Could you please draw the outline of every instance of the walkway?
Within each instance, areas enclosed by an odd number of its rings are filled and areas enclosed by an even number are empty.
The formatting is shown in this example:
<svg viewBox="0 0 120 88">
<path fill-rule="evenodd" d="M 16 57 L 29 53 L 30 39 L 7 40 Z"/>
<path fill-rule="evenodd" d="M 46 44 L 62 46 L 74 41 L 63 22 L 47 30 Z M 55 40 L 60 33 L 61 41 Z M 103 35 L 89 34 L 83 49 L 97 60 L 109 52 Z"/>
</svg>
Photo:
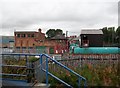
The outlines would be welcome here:
<svg viewBox="0 0 120 88">
<path fill-rule="evenodd" d="M 6 79 L 2 79 L 2 88 L 32 88 L 30 84 L 25 81 L 21 80 L 16 80 Z"/>
</svg>

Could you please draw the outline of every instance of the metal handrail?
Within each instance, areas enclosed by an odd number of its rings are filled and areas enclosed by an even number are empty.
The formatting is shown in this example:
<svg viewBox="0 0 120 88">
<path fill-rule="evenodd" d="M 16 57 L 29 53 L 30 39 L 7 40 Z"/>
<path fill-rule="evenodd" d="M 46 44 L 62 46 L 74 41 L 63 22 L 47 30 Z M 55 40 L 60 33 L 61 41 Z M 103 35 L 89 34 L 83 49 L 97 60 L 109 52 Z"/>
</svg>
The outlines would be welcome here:
<svg viewBox="0 0 120 88">
<path fill-rule="evenodd" d="M 28 66 L 24 66 L 16 65 L 8 65 L 0 64 L 1 67 L 14 67 L 18 68 L 16 67 L 22 68 L 26 68 Z"/>
<path fill-rule="evenodd" d="M 0 64 L 1 67 L 11 67 L 22 68 L 26 68 L 26 72 L 28 68 L 29 69 L 33 69 L 34 68 L 30 68 L 28 65 L 28 61 L 26 56 L 40 56 L 40 54 L 38 54 L 30 53 L 32 54 L 28 53 L 1 53 L 0 55 L 7 56 L 11 55 L 15 56 L 13 55 L 18 56 L 25 56 L 26 58 L 26 65 L 25 66 L 21 65 L 12 65 Z M 23 75 L 25 74 L 19 74 L 5 73 L 0 73 L 0 75 L 11 76 L 15 76 L 28 77 L 29 73 L 27 71 L 27 74 Z M 28 82 L 28 79 L 27 80 Z"/>
<path fill-rule="evenodd" d="M 4 73 L 0 73 L 0 75 L 12 76 L 21 76 L 26 77 L 28 75 L 18 74 L 12 74 Z"/>
<path fill-rule="evenodd" d="M 72 73 L 76 75 L 77 77 L 78 75 L 78 85 L 80 88 L 80 81 L 83 80 L 85 81 L 84 84 L 85 88 L 86 87 L 86 78 L 85 78 L 77 73 L 75 72 L 71 69 L 62 64 L 56 60 L 52 58 L 46 54 L 41 54 L 40 57 L 40 64 L 42 64 L 42 57 L 45 56 L 46 58 L 46 83 L 48 86 L 48 73 L 50 75 L 54 78 L 61 82 L 61 80 L 56 78 L 56 77 L 53 76 L 55 75 L 51 75 L 49 71 L 48 70 L 48 58 L 60 66 Z M 68 84 L 66 82 L 62 82 L 66 85 Z M 42 67 L 41 69 L 43 70 Z M 70 87 L 70 86 L 69 85 L 69 87 Z"/>
<path fill-rule="evenodd" d="M 62 83 L 71 88 L 73 88 L 73 87 L 59 78 L 49 72 L 48 73 L 49 75 L 54 78 L 58 80 Z M 41 69 L 45 72 L 48 72 L 44 69 Z"/>
<path fill-rule="evenodd" d="M 59 62 L 56 60 L 52 58 L 46 54 L 34 54 L 30 53 L 32 54 L 28 53 L 4 53 L 0 54 L 1 55 L 14 55 L 25 56 L 29 56 L 27 55 L 32 56 L 39 56 L 40 57 L 39 61 L 40 59 L 40 69 L 46 72 L 46 83 L 48 86 L 48 75 L 49 75 L 61 82 L 65 85 L 69 87 L 73 87 L 72 86 L 60 79 L 48 71 L 48 59 L 49 59 L 60 66 L 72 73 L 76 75 L 77 77 L 78 75 L 78 83 L 79 85 L 78 86 L 80 87 L 80 81 L 83 80 L 84 80 L 84 85 L 86 88 L 86 78 L 85 78 L 72 70 Z M 46 67 L 44 70 L 42 65 L 43 64 L 43 60 L 42 62 L 43 56 L 47 57 L 46 58 L 45 63 L 46 61 Z M 12 74 L 13 75 L 21 76 L 22 75 Z M 26 63 L 27 69 L 28 67 Z M 6 75 L 8 75 L 7 73 Z M 23 76 L 25 76 L 24 74 Z M 27 62 L 27 61 L 26 60 L 26 62 Z M 7 66 L 7 65 L 6 64 L 6 66 Z M 8 64 L 8 66 L 9 66 L 9 65 Z"/>
</svg>

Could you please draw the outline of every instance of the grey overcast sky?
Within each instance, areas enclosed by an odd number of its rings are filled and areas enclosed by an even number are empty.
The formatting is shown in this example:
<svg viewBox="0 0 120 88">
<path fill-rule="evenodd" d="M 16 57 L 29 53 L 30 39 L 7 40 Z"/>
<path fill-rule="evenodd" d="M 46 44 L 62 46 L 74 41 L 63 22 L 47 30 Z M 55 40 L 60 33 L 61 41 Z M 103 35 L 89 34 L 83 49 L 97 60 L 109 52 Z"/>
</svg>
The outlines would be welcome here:
<svg viewBox="0 0 120 88">
<path fill-rule="evenodd" d="M 117 27 L 118 23 L 118 1 L 120 0 L 0 0 L 0 35 L 12 36 L 14 35 L 14 31 L 37 31 L 38 28 L 41 28 L 44 33 L 49 29 L 61 29 L 65 32 L 68 31 L 68 35 L 79 35 L 82 28 L 83 29 L 99 29 L 105 27 L 113 27 L 113 26 Z"/>
</svg>

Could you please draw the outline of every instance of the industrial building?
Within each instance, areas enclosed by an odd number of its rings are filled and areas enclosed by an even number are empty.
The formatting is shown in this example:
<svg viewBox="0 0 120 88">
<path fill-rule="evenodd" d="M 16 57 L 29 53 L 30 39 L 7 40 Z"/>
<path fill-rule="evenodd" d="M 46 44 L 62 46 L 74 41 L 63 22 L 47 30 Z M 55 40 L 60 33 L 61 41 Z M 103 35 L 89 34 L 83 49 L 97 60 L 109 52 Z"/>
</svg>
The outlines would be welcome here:
<svg viewBox="0 0 120 88">
<path fill-rule="evenodd" d="M 81 46 L 84 47 L 102 47 L 103 45 L 103 34 L 102 30 L 81 30 L 81 35 L 80 33 L 81 41 Z"/>
</svg>

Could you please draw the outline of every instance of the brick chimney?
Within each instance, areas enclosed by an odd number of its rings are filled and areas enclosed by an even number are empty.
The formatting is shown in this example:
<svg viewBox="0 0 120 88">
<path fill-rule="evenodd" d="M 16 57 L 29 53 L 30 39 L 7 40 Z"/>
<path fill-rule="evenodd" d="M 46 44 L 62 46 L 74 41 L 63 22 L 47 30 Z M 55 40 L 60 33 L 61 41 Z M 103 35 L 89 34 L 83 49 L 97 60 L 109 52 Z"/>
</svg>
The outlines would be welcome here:
<svg viewBox="0 0 120 88">
<path fill-rule="evenodd" d="M 42 33 L 41 32 L 41 29 L 39 27 L 38 32 Z"/>
</svg>

